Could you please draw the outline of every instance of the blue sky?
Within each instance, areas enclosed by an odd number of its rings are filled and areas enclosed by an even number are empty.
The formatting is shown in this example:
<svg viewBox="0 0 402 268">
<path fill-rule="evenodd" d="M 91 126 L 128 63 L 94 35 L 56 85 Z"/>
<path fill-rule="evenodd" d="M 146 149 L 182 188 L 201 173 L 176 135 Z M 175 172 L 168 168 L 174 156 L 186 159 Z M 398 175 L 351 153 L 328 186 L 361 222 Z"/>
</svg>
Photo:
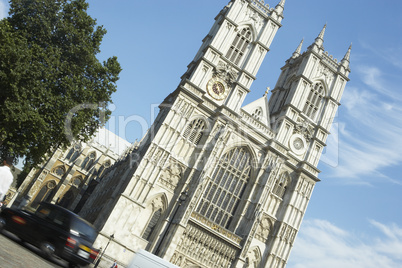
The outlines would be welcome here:
<svg viewBox="0 0 402 268">
<path fill-rule="evenodd" d="M 246 104 L 262 96 L 267 86 L 274 88 L 282 67 L 304 37 L 303 51 L 312 43 L 323 27 L 327 23 L 323 47 L 338 60 L 342 58 L 352 42 L 351 73 L 332 130 L 332 135 L 319 166 L 321 182 L 316 185 L 287 267 L 296 268 L 367 268 L 376 267 L 389 268 L 402 267 L 402 152 L 402 0 L 375 0 L 287 0 L 285 6 L 283 25 L 277 34 L 246 100 Z M 168 1 L 110 0 L 89 0 L 89 12 L 108 32 L 103 41 L 99 58 L 104 59 L 114 55 L 118 57 L 123 69 L 117 91 L 113 96 L 113 115 L 108 124 L 109 129 L 131 142 L 142 137 L 158 110 L 157 105 L 176 88 L 182 75 L 195 55 L 213 23 L 215 17 L 228 0 L 172 0 Z M 0 17 L 5 17 L 6 5 L 4 0 L 0 0 Z M 271 6 L 275 6 L 280 0 L 266 0 Z"/>
</svg>

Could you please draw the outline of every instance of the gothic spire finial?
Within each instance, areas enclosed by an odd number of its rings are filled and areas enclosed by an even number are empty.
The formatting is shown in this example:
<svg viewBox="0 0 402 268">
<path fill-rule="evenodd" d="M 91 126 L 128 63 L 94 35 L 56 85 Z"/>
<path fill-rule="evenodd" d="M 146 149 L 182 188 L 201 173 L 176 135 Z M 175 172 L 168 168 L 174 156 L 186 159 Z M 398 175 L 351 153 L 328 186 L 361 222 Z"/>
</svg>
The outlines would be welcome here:
<svg viewBox="0 0 402 268">
<path fill-rule="evenodd" d="M 343 59 L 344 60 L 350 61 L 350 56 L 352 45 L 352 43 L 351 43 L 348 49 L 348 50 L 345 55 Z"/>
<path fill-rule="evenodd" d="M 304 37 L 299 44 L 297 48 L 294 53 L 293 52 L 292 58 L 297 58 L 300 54 L 303 42 L 304 42 Z"/>
<path fill-rule="evenodd" d="M 281 15 L 282 14 L 283 14 L 284 7 L 285 3 L 285 0 L 280 0 L 280 2 L 276 5 L 275 9 L 277 13 Z"/>
<path fill-rule="evenodd" d="M 327 26 L 327 24 L 325 24 L 318 37 L 316 38 L 320 38 L 322 41 L 324 38 L 325 30 Z"/>
<path fill-rule="evenodd" d="M 342 66 L 345 66 L 343 67 L 347 68 L 349 67 L 350 57 L 350 56 L 352 45 L 351 43 L 344 57 L 341 62 Z"/>
<path fill-rule="evenodd" d="M 277 4 L 279 5 L 283 7 L 284 7 L 285 3 L 285 0 L 279 0 L 281 1 Z"/>
<path fill-rule="evenodd" d="M 308 49 L 319 50 L 323 50 L 324 36 L 327 24 L 325 24 L 323 28 L 319 34 L 316 38 L 314 42 Z"/>
</svg>

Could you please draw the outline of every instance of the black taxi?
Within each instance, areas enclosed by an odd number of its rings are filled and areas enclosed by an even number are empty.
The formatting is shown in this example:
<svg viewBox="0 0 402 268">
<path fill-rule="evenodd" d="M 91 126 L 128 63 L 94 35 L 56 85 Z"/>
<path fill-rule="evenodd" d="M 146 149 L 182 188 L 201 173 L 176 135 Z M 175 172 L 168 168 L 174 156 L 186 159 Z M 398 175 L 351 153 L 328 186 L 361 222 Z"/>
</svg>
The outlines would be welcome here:
<svg viewBox="0 0 402 268">
<path fill-rule="evenodd" d="M 47 257 L 52 258 L 57 256 L 69 262 L 71 267 L 78 266 L 85 266 L 94 262 L 98 254 L 99 250 L 93 248 L 93 243 L 98 234 L 95 228 L 88 222 L 76 214 L 62 207 L 48 203 L 41 203 L 35 212 L 31 212 L 27 210 L 19 210 L 8 208 L 3 209 L 0 215 L 0 230 L 6 230 L 18 236 L 21 240 L 39 247 Z"/>
</svg>

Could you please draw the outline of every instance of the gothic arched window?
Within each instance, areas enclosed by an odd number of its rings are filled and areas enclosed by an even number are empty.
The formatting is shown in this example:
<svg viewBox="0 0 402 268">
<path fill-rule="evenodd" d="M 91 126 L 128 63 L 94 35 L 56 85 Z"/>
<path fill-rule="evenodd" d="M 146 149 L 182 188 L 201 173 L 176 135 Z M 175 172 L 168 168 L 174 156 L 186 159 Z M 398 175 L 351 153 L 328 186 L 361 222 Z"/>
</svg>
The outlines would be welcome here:
<svg viewBox="0 0 402 268">
<path fill-rule="evenodd" d="M 283 198 L 285 194 L 287 187 L 288 186 L 290 182 L 290 178 L 288 174 L 289 173 L 284 172 L 279 176 L 275 182 L 275 183 L 272 193 L 281 198 Z"/>
<path fill-rule="evenodd" d="M 73 161 L 78 157 L 81 150 L 81 145 L 77 143 L 77 144 L 74 145 L 69 152 L 66 157 L 66 159 L 71 160 L 69 161 Z"/>
<path fill-rule="evenodd" d="M 143 239 L 147 240 L 151 237 L 152 233 L 154 230 L 160 218 L 162 213 L 162 209 L 157 209 L 153 214 L 142 236 Z"/>
<path fill-rule="evenodd" d="M 323 85 L 321 83 L 317 83 L 312 87 L 307 98 L 303 111 L 306 115 L 312 119 L 314 119 L 316 115 L 320 108 L 322 100 L 323 100 L 325 93 Z"/>
<path fill-rule="evenodd" d="M 111 166 L 111 162 L 112 161 L 108 160 L 104 162 L 98 171 L 98 177 L 101 177 L 103 174 L 104 170 L 110 167 Z"/>
<path fill-rule="evenodd" d="M 203 129 L 204 131 L 206 125 L 204 120 L 202 119 L 195 119 L 187 125 L 187 127 L 184 132 L 183 136 L 187 139 L 192 143 L 196 145 L 199 144 L 200 141 L 203 135 Z"/>
<path fill-rule="evenodd" d="M 30 206 L 33 208 L 36 208 L 39 204 L 41 201 L 50 202 L 55 192 L 56 182 L 52 180 L 53 181 L 49 181 L 44 184 L 41 189 L 37 194 L 34 200 L 31 204 Z"/>
<path fill-rule="evenodd" d="M 87 170 L 89 170 L 92 166 L 94 163 L 96 157 L 96 153 L 95 152 L 91 152 L 86 158 L 83 163 L 82 165 L 82 169 L 83 168 Z"/>
<path fill-rule="evenodd" d="M 223 227 L 228 228 L 235 211 L 241 199 L 250 177 L 251 169 L 251 158 L 249 152 L 244 148 L 239 147 L 233 149 L 228 152 L 220 159 L 208 184 L 201 201 L 196 211 L 210 220 Z"/>
<path fill-rule="evenodd" d="M 229 49 L 226 55 L 226 58 L 230 60 L 232 62 L 237 65 L 240 61 L 246 50 L 248 46 L 251 42 L 251 39 L 252 35 L 251 30 L 249 27 L 245 27 L 240 31 L 238 32 Z"/>
</svg>

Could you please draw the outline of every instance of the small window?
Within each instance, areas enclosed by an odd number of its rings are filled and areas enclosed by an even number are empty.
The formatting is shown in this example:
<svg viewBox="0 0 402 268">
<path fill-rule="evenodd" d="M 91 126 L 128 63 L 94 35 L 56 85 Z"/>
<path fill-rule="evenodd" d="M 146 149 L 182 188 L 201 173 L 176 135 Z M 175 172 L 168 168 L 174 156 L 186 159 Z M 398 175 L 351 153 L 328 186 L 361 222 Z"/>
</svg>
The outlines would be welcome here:
<svg viewBox="0 0 402 268">
<path fill-rule="evenodd" d="M 275 183 L 272 193 L 281 198 L 283 198 L 285 194 L 288 184 L 289 186 L 290 178 L 288 174 L 284 172 L 281 175 L 275 182 Z"/>
<path fill-rule="evenodd" d="M 262 116 L 262 111 L 261 107 L 257 107 L 254 111 L 252 115 L 256 120 L 260 121 Z"/>
<path fill-rule="evenodd" d="M 200 141 L 203 135 L 203 131 L 205 128 L 205 121 L 201 119 L 195 119 L 189 124 L 188 125 L 184 132 L 183 136 L 187 139 L 192 143 L 196 145 L 199 144 Z"/>
<path fill-rule="evenodd" d="M 238 65 L 245 52 L 247 48 L 251 42 L 251 35 L 252 37 L 251 31 L 249 27 L 246 27 L 239 31 L 232 43 L 225 57 L 235 64 Z"/>
</svg>

